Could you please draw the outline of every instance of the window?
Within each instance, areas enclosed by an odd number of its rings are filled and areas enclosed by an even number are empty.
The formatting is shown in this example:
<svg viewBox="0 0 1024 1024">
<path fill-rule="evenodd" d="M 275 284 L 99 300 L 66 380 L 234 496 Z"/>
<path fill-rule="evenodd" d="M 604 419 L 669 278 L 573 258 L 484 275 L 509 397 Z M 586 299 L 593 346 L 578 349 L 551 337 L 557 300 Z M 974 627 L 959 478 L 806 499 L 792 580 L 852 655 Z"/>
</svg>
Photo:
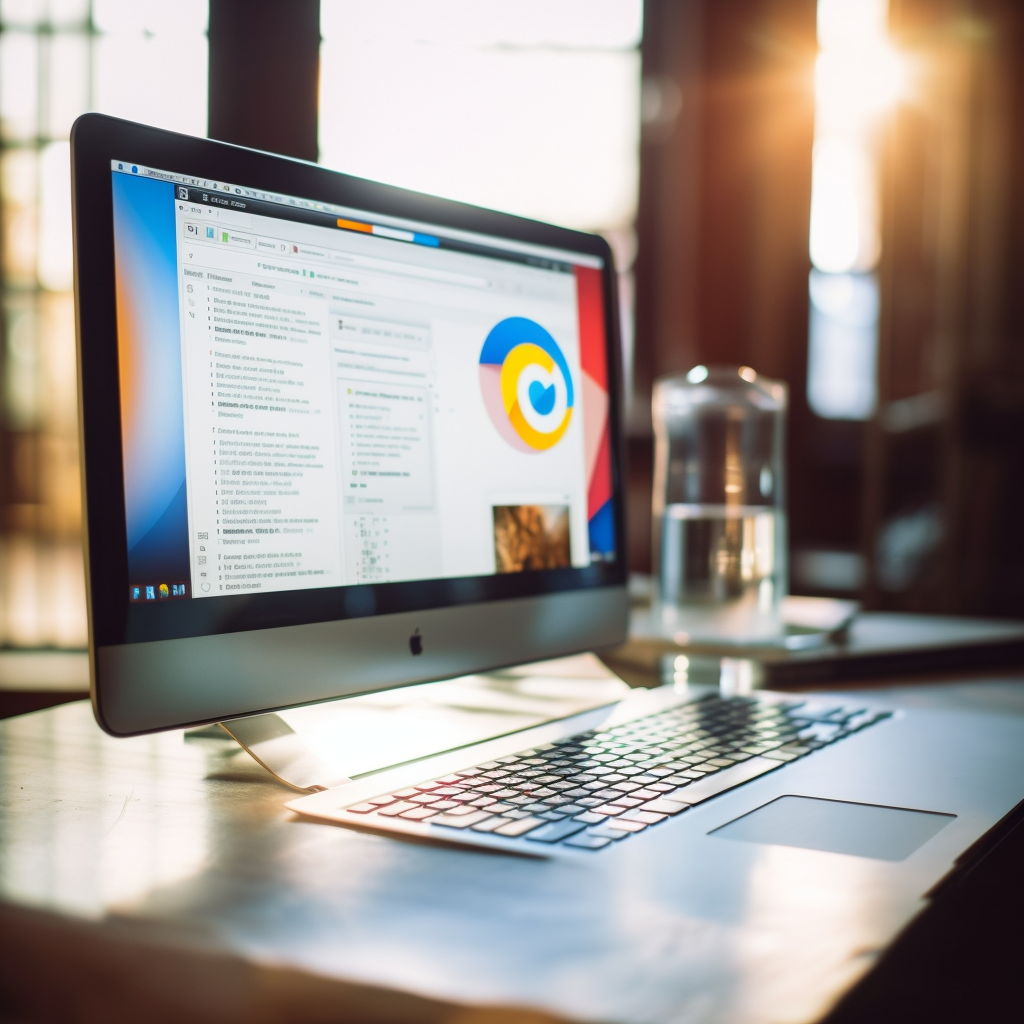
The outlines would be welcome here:
<svg viewBox="0 0 1024 1024">
<path fill-rule="evenodd" d="M 613 248 L 620 276 L 625 366 L 632 365 L 632 282 L 638 178 L 641 0 L 375 0 L 322 0 L 321 17 L 320 161 L 333 169 L 606 235 Z"/>
<path fill-rule="evenodd" d="M 92 109 L 193 134 L 205 134 L 207 97 L 206 0 L 178 0 L 173 4 L 136 0 L 4 0 L 0 5 L 0 233 L 2 237 L 2 348 L 0 352 L 2 415 L 0 438 L 0 527 L 0 644 L 82 646 L 86 643 L 85 606 L 81 555 L 70 205 L 69 130 L 81 112 Z"/>
<path fill-rule="evenodd" d="M 810 238 L 811 271 L 807 400 L 816 414 L 829 419 L 866 420 L 873 415 L 877 400 L 878 279 L 875 272 L 880 254 L 878 139 L 880 116 L 900 94 L 902 73 L 900 62 L 887 40 L 888 0 L 818 0 L 818 38 L 820 50 L 816 70 L 816 110 Z"/>
</svg>

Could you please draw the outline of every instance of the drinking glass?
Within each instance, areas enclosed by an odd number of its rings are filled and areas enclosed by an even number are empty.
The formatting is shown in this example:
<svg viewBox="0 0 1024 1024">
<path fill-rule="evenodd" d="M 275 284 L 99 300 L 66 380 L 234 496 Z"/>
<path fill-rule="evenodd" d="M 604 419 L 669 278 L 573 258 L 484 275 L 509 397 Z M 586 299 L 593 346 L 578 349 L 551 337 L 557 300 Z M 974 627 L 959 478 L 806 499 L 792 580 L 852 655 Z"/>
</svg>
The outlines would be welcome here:
<svg viewBox="0 0 1024 1024">
<path fill-rule="evenodd" d="M 787 541 L 784 476 L 784 444 L 787 389 L 784 383 L 763 377 L 749 367 L 696 366 L 685 375 L 662 378 L 655 385 L 653 399 L 655 446 L 653 505 L 654 622 L 661 632 L 683 644 L 694 641 L 758 642 L 774 639 L 782 634 L 781 603 L 787 589 Z"/>
</svg>

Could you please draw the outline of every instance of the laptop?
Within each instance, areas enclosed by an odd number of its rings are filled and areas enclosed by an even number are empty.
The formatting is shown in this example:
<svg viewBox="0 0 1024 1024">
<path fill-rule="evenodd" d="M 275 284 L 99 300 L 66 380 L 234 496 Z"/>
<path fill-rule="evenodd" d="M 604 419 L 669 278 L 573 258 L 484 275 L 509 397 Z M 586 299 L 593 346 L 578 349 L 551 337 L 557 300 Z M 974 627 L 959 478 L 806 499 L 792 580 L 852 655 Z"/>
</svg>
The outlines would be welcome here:
<svg viewBox="0 0 1024 1024">
<path fill-rule="evenodd" d="M 620 644 L 627 629 L 621 375 L 614 264 L 601 238 L 341 175 L 317 166 L 88 114 L 72 131 L 77 309 L 93 705 L 100 725 L 116 736 L 233 719 Z M 388 837 L 562 864 L 565 871 L 640 872 L 677 911 L 730 923 L 741 959 L 785 921 L 833 921 L 824 957 L 833 981 L 863 970 L 862 950 L 880 948 L 922 905 L 922 899 L 1024 799 L 1024 725 L 1015 719 L 925 710 L 857 698 L 760 692 L 732 697 L 681 679 L 585 712 L 307 792 L 287 805 L 306 818 Z"/>
</svg>

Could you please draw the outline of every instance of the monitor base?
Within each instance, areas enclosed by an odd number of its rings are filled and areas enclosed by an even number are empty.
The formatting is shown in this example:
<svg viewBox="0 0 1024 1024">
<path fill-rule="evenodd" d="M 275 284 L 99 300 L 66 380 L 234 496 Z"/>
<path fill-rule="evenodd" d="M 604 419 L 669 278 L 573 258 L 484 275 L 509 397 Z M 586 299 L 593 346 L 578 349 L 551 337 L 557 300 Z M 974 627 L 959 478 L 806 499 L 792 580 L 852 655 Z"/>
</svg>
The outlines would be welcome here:
<svg viewBox="0 0 1024 1024">
<path fill-rule="evenodd" d="M 210 729 L 223 731 L 242 747 L 259 765 L 281 783 L 298 792 L 307 793 L 318 792 L 351 780 L 338 776 L 327 763 L 315 753 L 301 736 L 297 733 L 277 714 L 270 713 L 218 723 Z"/>
</svg>

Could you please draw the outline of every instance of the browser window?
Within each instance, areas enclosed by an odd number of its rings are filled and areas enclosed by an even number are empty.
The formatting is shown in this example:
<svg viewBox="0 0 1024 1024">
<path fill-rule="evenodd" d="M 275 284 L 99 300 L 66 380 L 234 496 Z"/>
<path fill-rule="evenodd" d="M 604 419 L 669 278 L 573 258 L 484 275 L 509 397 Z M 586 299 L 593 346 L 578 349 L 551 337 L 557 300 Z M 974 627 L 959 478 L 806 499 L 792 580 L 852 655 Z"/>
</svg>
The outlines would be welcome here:
<svg viewBox="0 0 1024 1024">
<path fill-rule="evenodd" d="M 112 166 L 118 299 L 118 327 L 131 600 L 148 601 L 580 567 L 614 558 L 604 321 L 599 259 L 175 174 L 115 161 Z"/>
</svg>

